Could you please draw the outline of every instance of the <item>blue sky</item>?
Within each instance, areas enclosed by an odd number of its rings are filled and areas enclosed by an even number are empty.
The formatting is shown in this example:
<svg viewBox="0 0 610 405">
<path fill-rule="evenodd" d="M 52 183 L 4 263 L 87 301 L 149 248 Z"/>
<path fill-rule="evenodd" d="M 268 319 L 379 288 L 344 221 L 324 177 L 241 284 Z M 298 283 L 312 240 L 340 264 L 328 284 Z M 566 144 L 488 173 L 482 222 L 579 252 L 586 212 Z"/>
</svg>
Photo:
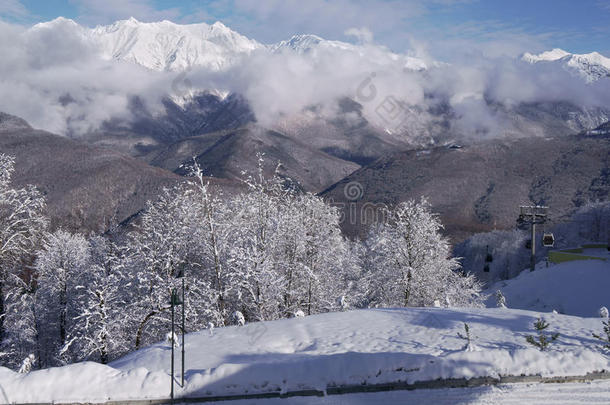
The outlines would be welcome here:
<svg viewBox="0 0 610 405">
<path fill-rule="evenodd" d="M 132 16 L 142 21 L 172 20 L 179 23 L 212 22 L 219 20 L 238 32 L 264 43 L 275 42 L 300 33 L 314 33 L 329 39 L 356 40 L 346 36 L 345 31 L 350 28 L 366 28 L 372 32 L 376 42 L 400 52 L 424 46 L 429 52 L 446 53 L 454 50 L 479 49 L 488 52 L 518 53 L 527 50 L 535 52 L 556 47 L 578 53 L 598 51 L 610 58 L 610 0 L 319 0 L 52 0 L 0 0 L 0 19 L 14 23 L 31 24 L 62 16 L 74 19 L 85 25 L 105 24 Z"/>
</svg>

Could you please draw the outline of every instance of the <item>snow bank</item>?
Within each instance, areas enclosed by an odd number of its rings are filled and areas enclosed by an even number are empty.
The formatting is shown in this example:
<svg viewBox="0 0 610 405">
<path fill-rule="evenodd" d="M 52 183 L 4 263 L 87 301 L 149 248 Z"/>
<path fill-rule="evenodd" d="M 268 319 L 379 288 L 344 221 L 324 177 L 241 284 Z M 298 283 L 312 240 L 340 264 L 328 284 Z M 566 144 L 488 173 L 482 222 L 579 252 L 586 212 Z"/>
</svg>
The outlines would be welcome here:
<svg viewBox="0 0 610 405">
<path fill-rule="evenodd" d="M 579 375 L 610 368 L 610 359 L 603 354 L 591 333 L 601 331 L 601 321 L 597 318 L 582 318 L 557 314 L 544 314 L 550 324 L 549 332 L 560 332 L 560 337 L 547 352 L 540 352 L 525 342 L 525 335 L 533 334 L 532 325 L 540 313 L 511 309 L 474 309 L 411 308 L 407 309 L 380 309 L 333 313 L 216 329 L 212 336 L 207 330 L 186 335 L 186 358 L 185 389 L 176 391 L 180 395 L 198 396 L 308 389 L 324 389 L 328 386 L 348 384 L 366 384 L 399 381 L 411 382 L 443 378 L 535 374 L 546 376 Z M 93 363 L 83 363 L 21 375 L 5 369 L 0 369 L 0 385 L 6 402 L 27 402 L 87 400 L 91 402 L 135 398 L 159 398 L 169 395 L 170 347 L 165 343 L 159 343 L 133 353 L 106 366 Z M 474 343 L 480 350 L 471 352 L 462 351 L 465 342 L 456 335 L 463 330 L 464 321 L 469 324 Z M 180 352 L 175 356 L 179 371 Z"/>
<path fill-rule="evenodd" d="M 0 403 L 58 402 L 62 403 L 86 400 L 90 402 L 104 402 L 111 399 L 135 399 L 145 395 L 149 397 L 163 397 L 169 395 L 169 381 L 165 372 L 150 372 L 143 368 L 134 369 L 127 371 L 123 371 L 107 366 L 92 362 L 84 362 L 62 367 L 56 367 L 24 374 L 16 373 L 4 367 L 0 367 Z"/>
</svg>

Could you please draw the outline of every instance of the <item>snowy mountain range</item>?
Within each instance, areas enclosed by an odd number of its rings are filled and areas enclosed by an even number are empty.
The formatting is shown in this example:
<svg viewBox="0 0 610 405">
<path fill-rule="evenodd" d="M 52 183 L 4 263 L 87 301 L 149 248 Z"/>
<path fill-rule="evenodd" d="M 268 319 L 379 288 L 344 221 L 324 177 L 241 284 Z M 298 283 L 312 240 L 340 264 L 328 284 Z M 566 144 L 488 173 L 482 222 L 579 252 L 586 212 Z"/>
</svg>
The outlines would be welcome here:
<svg viewBox="0 0 610 405">
<path fill-rule="evenodd" d="M 362 46 L 339 41 L 327 40 L 315 35 L 295 35 L 289 39 L 273 44 L 265 45 L 244 36 L 232 30 L 219 21 L 211 24 L 202 23 L 183 25 L 167 21 L 144 23 L 133 18 L 118 21 L 110 25 L 91 28 L 81 26 L 72 20 L 60 17 L 51 21 L 35 25 L 32 29 L 36 30 L 61 27 L 76 32 L 100 51 L 103 58 L 131 62 L 155 71 L 182 71 L 194 66 L 199 66 L 215 71 L 222 70 L 232 65 L 242 57 L 256 50 L 263 50 L 278 53 L 290 50 L 300 54 L 314 54 L 319 51 L 332 50 L 350 51 L 361 53 Z M 585 54 L 574 54 L 558 48 L 538 54 L 525 53 L 521 59 L 530 63 L 559 63 L 568 70 L 577 74 L 590 83 L 610 75 L 610 59 L 596 52 Z M 426 70 L 430 64 L 415 56 L 394 54 L 387 51 L 391 60 L 404 60 L 404 67 L 413 70 Z"/>
<path fill-rule="evenodd" d="M 213 70 L 220 70 L 230 65 L 242 56 L 264 46 L 233 31 L 220 22 L 209 25 L 205 23 L 182 25 L 167 21 L 148 23 L 139 22 L 134 18 L 118 21 L 108 26 L 98 26 L 92 29 L 80 26 L 72 20 L 60 17 L 52 21 L 35 25 L 32 30 L 52 29 L 60 27 L 75 31 L 99 50 L 103 58 L 127 61 L 158 71 L 182 71 L 192 66 L 200 66 Z"/>
<path fill-rule="evenodd" d="M 610 58 L 607 58 L 597 52 L 585 54 L 573 54 L 558 48 L 535 55 L 530 53 L 525 53 L 521 59 L 530 63 L 558 63 L 567 70 L 579 75 L 589 83 L 591 83 L 605 77 L 610 77 Z"/>
<path fill-rule="evenodd" d="M 184 25 L 165 20 L 160 22 L 144 23 L 133 18 L 118 21 L 109 25 L 92 28 L 84 27 L 69 19 L 60 17 L 51 21 L 34 25 L 31 30 L 58 29 L 69 30 L 76 33 L 99 51 L 104 59 L 125 61 L 137 64 L 156 71 L 183 71 L 191 67 L 200 66 L 213 71 L 222 70 L 232 65 L 242 57 L 256 50 L 263 50 L 273 53 L 280 53 L 287 50 L 302 54 L 310 54 L 322 50 L 337 50 L 359 52 L 359 46 L 344 42 L 327 40 L 315 35 L 295 35 L 290 39 L 273 44 L 265 45 L 244 36 L 232 30 L 219 21 L 212 24 L 201 23 Z M 403 59 L 405 67 L 415 70 L 427 69 L 424 60 L 411 56 L 388 53 L 393 60 Z"/>
</svg>

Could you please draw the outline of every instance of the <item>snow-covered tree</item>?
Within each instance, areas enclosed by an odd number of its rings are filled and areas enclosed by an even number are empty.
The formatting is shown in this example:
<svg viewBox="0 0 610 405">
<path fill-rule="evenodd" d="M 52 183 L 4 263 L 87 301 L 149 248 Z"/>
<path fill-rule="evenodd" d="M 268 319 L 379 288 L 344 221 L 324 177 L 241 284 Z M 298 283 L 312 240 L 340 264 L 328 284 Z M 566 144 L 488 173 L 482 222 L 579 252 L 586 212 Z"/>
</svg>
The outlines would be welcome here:
<svg viewBox="0 0 610 405">
<path fill-rule="evenodd" d="M 132 280 L 130 280 L 118 247 L 107 239 L 99 236 L 90 239 L 90 259 L 88 269 L 79 279 L 79 299 L 75 304 L 75 324 L 68 336 L 64 351 L 72 353 L 72 358 L 80 360 L 88 359 L 99 361 L 104 364 L 108 363 L 111 359 L 127 352 L 129 348 L 130 337 L 128 333 L 130 327 L 128 314 L 130 310 L 128 301 Z"/>
<path fill-rule="evenodd" d="M 592 336 L 599 340 L 603 342 L 603 346 L 605 350 L 610 350 L 610 320 L 605 320 L 607 321 L 602 321 L 603 325 L 603 331 L 605 335 L 606 336 L 599 334 L 593 333 Z"/>
<path fill-rule="evenodd" d="M 308 193 L 296 197 L 292 205 L 293 209 L 290 215 L 299 220 L 298 228 L 293 232 L 297 237 L 298 252 L 296 269 L 297 277 L 292 294 L 297 298 L 298 308 L 309 314 L 345 309 L 352 302 L 356 301 L 354 292 L 359 272 L 358 259 L 350 243 L 342 234 L 340 227 L 340 217 L 336 208 L 330 206 L 318 197 Z M 288 306 L 288 310 L 294 309 Z"/>
<path fill-rule="evenodd" d="M 506 299 L 501 290 L 497 290 L 496 293 L 496 306 L 499 308 L 506 308 Z"/>
<path fill-rule="evenodd" d="M 22 374 L 26 374 L 30 372 L 34 363 L 36 359 L 35 355 L 31 353 L 23 360 L 21 366 L 18 371 L 18 372 Z"/>
<path fill-rule="evenodd" d="M 165 341 L 170 344 L 170 348 L 172 345 L 176 348 L 180 346 L 179 339 L 176 333 L 174 332 L 173 334 L 170 330 L 170 332 L 167 332 L 165 336 Z"/>
<path fill-rule="evenodd" d="M 489 283 L 499 280 L 505 280 L 516 277 L 522 270 L 528 267 L 530 257 L 524 248 L 527 237 L 527 232 L 516 230 L 496 230 L 489 232 L 476 234 L 454 247 L 454 255 L 461 258 L 462 267 L 466 270 L 477 275 L 483 280 Z M 538 255 L 540 259 L 546 254 L 543 249 L 539 249 Z M 491 263 L 486 261 L 488 254 L 494 259 Z M 486 264 L 489 272 L 485 272 Z"/>
<path fill-rule="evenodd" d="M 208 294 L 215 303 L 209 310 L 208 317 L 219 326 L 228 324 L 231 307 L 230 299 L 240 296 L 236 267 L 242 262 L 231 261 L 231 250 L 237 249 L 236 240 L 237 232 L 244 232 L 239 226 L 233 225 L 240 222 L 240 212 L 242 207 L 237 203 L 232 204 L 232 209 L 228 207 L 227 201 L 222 199 L 220 195 L 211 191 L 209 182 L 198 165 L 194 164 L 192 168 L 192 173 L 194 190 L 187 195 L 188 203 L 191 207 L 190 217 L 192 228 L 192 236 L 196 241 L 196 251 L 198 267 L 197 277 L 201 278 L 209 288 Z"/>
<path fill-rule="evenodd" d="M 37 303 L 39 307 L 36 312 L 39 326 L 45 332 L 40 335 L 45 352 L 41 354 L 40 362 L 44 365 L 51 365 L 62 364 L 75 359 L 66 350 L 69 336 L 74 334 L 75 322 L 82 297 L 82 280 L 88 269 L 90 261 L 90 251 L 88 242 L 82 235 L 70 233 L 59 229 L 54 233 L 48 235 L 42 249 L 37 255 L 36 268 L 38 275 Z"/>
<path fill-rule="evenodd" d="M 458 270 L 460 266 L 456 259 L 450 257 L 450 247 L 448 242 L 440 233 L 442 226 L 437 216 L 431 213 L 429 203 L 424 198 L 419 202 L 410 200 L 402 203 L 386 213 L 388 224 L 380 224 L 372 230 L 367 243 L 370 255 L 377 265 L 375 270 L 369 273 L 367 280 L 371 287 L 371 302 L 377 305 L 431 306 L 435 300 L 458 306 L 480 305 L 480 284 L 470 275 L 465 276 Z"/>
<path fill-rule="evenodd" d="M 12 288 L 20 288 L 19 279 L 27 276 L 24 272 L 24 262 L 31 258 L 33 253 L 40 243 L 41 239 L 48 224 L 47 220 L 43 214 L 45 207 L 45 200 L 41 193 L 32 186 L 21 188 L 15 188 L 11 186 L 11 178 L 14 171 L 14 158 L 0 153 L 0 344 L 5 338 L 5 300 Z"/>
<path fill-rule="evenodd" d="M 276 298 L 278 294 L 276 274 L 277 268 L 277 250 L 281 241 L 280 226 L 280 219 L 286 191 L 282 186 L 282 181 L 276 174 L 270 178 L 264 176 L 262 156 L 258 154 L 259 162 L 255 175 L 244 178 L 247 190 L 233 198 L 230 203 L 230 208 L 235 214 L 232 224 L 234 238 L 231 250 L 230 264 L 238 274 L 239 292 L 239 304 L 248 320 L 255 320 L 260 321 L 278 318 Z"/>
<path fill-rule="evenodd" d="M 602 306 L 599 310 L 599 316 L 602 318 L 609 318 L 609 316 L 610 314 L 608 309 L 604 306 Z"/>
<path fill-rule="evenodd" d="M 5 328 L 6 326 L 5 337 L 2 346 L 2 354 L 0 357 L 5 365 L 9 367 L 17 367 L 24 358 L 30 353 L 39 351 L 38 339 L 39 335 L 36 313 L 37 308 L 36 301 L 35 281 L 31 277 L 23 278 L 15 277 L 13 286 L 9 291 L 6 297 Z"/>
<path fill-rule="evenodd" d="M 557 232 L 561 239 L 569 237 L 573 240 L 572 245 L 577 245 L 589 242 L 610 242 L 610 202 L 606 201 L 591 202 L 580 207 L 574 212 L 571 218 L 571 223 L 567 230 L 564 226 L 562 229 L 565 234 Z"/>
<path fill-rule="evenodd" d="M 231 316 L 231 323 L 235 325 L 241 326 L 245 325 L 245 319 L 243 314 L 239 311 L 234 311 Z"/>
<path fill-rule="evenodd" d="M 130 316 L 135 322 L 134 344 L 137 349 L 144 343 L 149 343 L 163 338 L 169 324 L 169 301 L 172 289 L 181 287 L 179 276 L 187 276 L 186 311 L 187 327 L 192 330 L 201 328 L 210 320 L 216 321 L 219 316 L 211 303 L 217 298 L 208 279 L 203 273 L 205 265 L 201 256 L 203 246 L 201 221 L 202 215 L 193 192 L 188 186 L 181 186 L 171 190 L 167 190 L 154 202 L 150 202 L 141 217 L 141 223 L 137 229 L 129 235 L 127 260 L 131 275 Z"/>
<path fill-rule="evenodd" d="M 262 157 L 260 155 L 257 174 L 246 178 L 247 191 L 237 196 L 229 203 L 231 212 L 235 212 L 233 226 L 235 239 L 231 251 L 231 262 L 239 278 L 241 295 L 238 300 L 248 320 L 266 320 L 289 316 L 299 310 L 309 314 L 327 311 L 340 308 L 339 298 L 344 296 L 343 307 L 349 306 L 350 289 L 357 278 L 357 257 L 354 253 L 349 242 L 343 237 L 339 225 L 340 216 L 338 210 L 312 194 L 295 191 L 287 180 L 280 177 L 277 170 L 269 179 L 264 176 Z"/>
</svg>

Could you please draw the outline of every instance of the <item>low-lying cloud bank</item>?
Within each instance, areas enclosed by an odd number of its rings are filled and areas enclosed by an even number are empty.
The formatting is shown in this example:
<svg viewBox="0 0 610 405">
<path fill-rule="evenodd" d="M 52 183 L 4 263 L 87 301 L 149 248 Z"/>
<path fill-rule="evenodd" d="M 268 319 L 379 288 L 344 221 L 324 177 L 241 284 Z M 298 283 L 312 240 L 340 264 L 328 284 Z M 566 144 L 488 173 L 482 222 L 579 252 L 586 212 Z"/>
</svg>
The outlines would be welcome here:
<svg viewBox="0 0 610 405">
<path fill-rule="evenodd" d="M 332 115 L 337 109 L 337 100 L 348 96 L 362 104 L 365 117 L 374 124 L 393 132 L 409 132 L 409 136 L 417 136 L 418 129 L 437 119 L 430 111 L 451 111 L 451 129 L 458 133 L 492 134 L 504 131 L 511 122 L 499 111 L 526 103 L 566 101 L 578 106 L 610 108 L 610 77 L 589 84 L 557 63 L 528 63 L 514 57 L 485 55 L 469 49 L 448 63 L 438 63 L 423 57 L 425 50 L 420 48 L 417 55 L 398 55 L 370 42 L 371 35 L 359 46 L 320 45 L 306 51 L 258 49 L 244 56 L 228 68 L 216 71 L 195 67 L 185 72 L 153 71 L 129 62 L 104 59 L 101 52 L 89 38 L 68 22 L 34 30 L 0 22 L 0 110 L 23 117 L 36 127 L 62 134 L 77 136 L 97 129 L 106 120 L 117 118 L 128 121 L 131 117 L 129 110 L 130 99 L 138 95 L 149 110 L 158 114 L 164 113 L 161 100 L 168 95 L 181 96 L 196 90 L 214 89 L 242 94 L 249 102 L 260 123 L 269 125 L 283 117 L 288 117 L 316 104 L 324 114 Z"/>
</svg>

